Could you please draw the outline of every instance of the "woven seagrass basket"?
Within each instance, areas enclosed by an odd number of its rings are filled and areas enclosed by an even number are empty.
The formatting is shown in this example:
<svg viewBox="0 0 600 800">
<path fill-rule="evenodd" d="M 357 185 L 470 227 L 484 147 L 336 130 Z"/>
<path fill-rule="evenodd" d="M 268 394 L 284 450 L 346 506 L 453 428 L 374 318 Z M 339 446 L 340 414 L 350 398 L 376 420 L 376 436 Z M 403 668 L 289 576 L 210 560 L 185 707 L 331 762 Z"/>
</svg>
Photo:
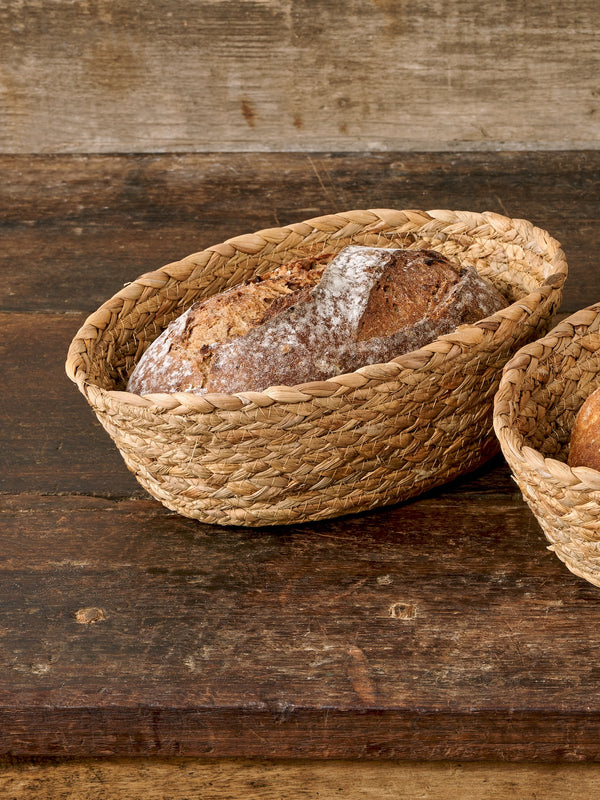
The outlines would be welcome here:
<svg viewBox="0 0 600 800">
<path fill-rule="evenodd" d="M 495 401 L 494 425 L 503 453 L 526 500 L 550 543 L 550 548 L 572 572 L 600 587 L 600 472 L 586 467 L 569 467 L 567 463 L 570 436 L 576 414 L 584 401 L 600 384 L 600 303 L 573 314 L 540 340 L 523 347 L 506 366 Z"/>
<path fill-rule="evenodd" d="M 401 501 L 479 466 L 499 449 L 491 427 L 493 398 L 504 364 L 522 345 L 548 332 L 568 269 L 558 242 L 525 220 L 513 220 L 491 213 L 375 209 L 348 211 L 234 238 L 137 278 L 90 316 L 70 346 L 66 367 L 141 484 L 164 505 L 187 516 L 222 525 L 269 525 L 316 520 Z M 511 306 L 475 324 L 462 327 L 415 352 L 324 381 L 227 395 L 178 394 L 137 396 L 123 390 L 137 359 L 168 323 L 196 301 L 299 257 L 326 251 L 335 252 L 350 244 L 432 248 L 459 262 L 473 264 L 511 300 Z"/>
</svg>

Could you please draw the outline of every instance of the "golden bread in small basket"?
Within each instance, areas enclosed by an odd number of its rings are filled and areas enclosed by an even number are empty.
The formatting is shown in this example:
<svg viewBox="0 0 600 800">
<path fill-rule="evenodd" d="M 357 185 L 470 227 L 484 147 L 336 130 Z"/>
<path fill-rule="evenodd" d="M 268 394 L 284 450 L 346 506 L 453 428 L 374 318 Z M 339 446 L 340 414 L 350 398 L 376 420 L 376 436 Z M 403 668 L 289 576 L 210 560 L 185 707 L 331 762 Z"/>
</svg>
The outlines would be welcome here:
<svg viewBox="0 0 600 800">
<path fill-rule="evenodd" d="M 568 460 L 572 429 L 579 410 L 586 399 L 600 384 L 600 302 L 574 314 L 555 327 L 547 336 L 522 348 L 506 365 L 495 402 L 494 425 L 503 453 L 526 500 L 550 543 L 550 547 L 572 572 L 600 587 L 600 472 L 587 466 L 568 466 Z"/>
<path fill-rule="evenodd" d="M 499 450 L 492 426 L 493 399 L 503 366 L 521 346 L 547 333 L 559 304 L 568 268 L 559 243 L 526 220 L 515 220 L 492 213 L 374 209 L 333 214 L 233 238 L 142 276 L 125 287 L 89 317 L 72 342 L 67 358 L 66 371 L 82 392 L 141 484 L 167 507 L 192 518 L 223 525 L 271 525 L 313 521 L 402 501 L 478 467 Z M 418 350 L 321 381 L 226 394 L 135 394 L 125 391 L 128 378 L 145 350 L 171 322 L 196 302 L 290 262 L 327 251 L 336 253 L 349 245 L 435 250 L 458 264 L 472 265 L 504 294 L 510 304 L 492 315 L 442 336 Z"/>
</svg>

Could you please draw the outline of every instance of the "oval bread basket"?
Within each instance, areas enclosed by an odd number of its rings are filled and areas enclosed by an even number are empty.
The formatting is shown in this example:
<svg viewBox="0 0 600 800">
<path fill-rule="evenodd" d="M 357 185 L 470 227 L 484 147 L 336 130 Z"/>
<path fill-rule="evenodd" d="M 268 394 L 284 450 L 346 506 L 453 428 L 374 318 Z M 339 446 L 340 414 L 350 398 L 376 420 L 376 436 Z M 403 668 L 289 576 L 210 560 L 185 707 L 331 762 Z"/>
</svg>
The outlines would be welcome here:
<svg viewBox="0 0 600 800">
<path fill-rule="evenodd" d="M 541 339 L 522 348 L 506 366 L 495 401 L 494 425 L 503 453 L 526 500 L 550 543 L 550 547 L 572 572 L 600 587 L 600 472 L 586 467 L 570 468 L 567 463 L 570 436 L 576 414 L 584 401 L 600 384 L 600 302 L 569 317 Z"/>
<path fill-rule="evenodd" d="M 498 451 L 492 427 L 492 402 L 504 364 L 522 345 L 548 332 L 568 269 L 558 242 L 525 220 L 514 220 L 491 213 L 376 209 L 348 211 L 233 238 L 138 278 L 101 306 L 84 324 L 70 346 L 66 367 L 141 484 L 164 505 L 184 515 L 217 524 L 258 526 L 310 521 L 363 510 L 403 500 L 475 468 Z M 453 260 L 474 265 L 510 299 L 512 305 L 478 323 L 462 327 L 415 352 L 324 381 L 227 395 L 174 394 L 138 396 L 124 391 L 128 377 L 142 352 L 170 322 L 193 303 L 288 261 L 327 250 L 334 253 L 351 244 L 435 249 Z"/>
</svg>

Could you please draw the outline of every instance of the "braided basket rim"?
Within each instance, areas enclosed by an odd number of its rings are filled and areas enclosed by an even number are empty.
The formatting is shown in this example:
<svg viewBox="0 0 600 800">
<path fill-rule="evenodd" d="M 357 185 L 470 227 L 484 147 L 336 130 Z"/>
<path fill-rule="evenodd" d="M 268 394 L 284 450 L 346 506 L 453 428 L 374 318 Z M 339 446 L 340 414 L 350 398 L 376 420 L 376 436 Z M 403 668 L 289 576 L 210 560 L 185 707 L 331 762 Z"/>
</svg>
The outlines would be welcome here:
<svg viewBox="0 0 600 800">
<path fill-rule="evenodd" d="M 169 415 L 210 414 L 216 410 L 236 411 L 249 405 L 266 406 L 276 403 L 290 404 L 304 402 L 363 387 L 371 388 L 385 384 L 406 369 L 425 373 L 431 358 L 451 358 L 477 345 L 486 330 L 503 339 L 501 324 L 509 309 L 519 308 L 522 317 L 513 324 L 519 324 L 533 314 L 540 301 L 540 290 L 560 291 L 567 276 L 567 263 L 559 242 L 543 229 L 524 219 L 506 217 L 490 211 L 479 212 L 436 209 L 427 211 L 372 208 L 319 216 L 288 225 L 236 236 L 141 275 L 106 301 L 87 318 L 74 337 L 68 351 L 65 367 L 67 374 L 93 407 L 100 401 L 126 406 L 128 413 Z M 213 255 L 231 257 L 237 253 L 257 256 L 269 246 L 282 241 L 291 234 L 306 237 L 311 230 L 325 231 L 340 239 L 348 228 L 372 232 L 395 230 L 398 234 L 427 230 L 427 226 L 457 235 L 464 231 L 494 231 L 500 237 L 508 233 L 513 244 L 540 255 L 553 266 L 553 272 L 537 289 L 483 320 L 462 326 L 454 332 L 441 336 L 423 347 L 385 363 L 364 366 L 353 372 L 335 376 L 324 381 L 317 381 L 288 386 L 270 386 L 260 392 L 197 395 L 183 392 L 140 396 L 126 391 L 105 389 L 89 380 L 82 354 L 88 352 L 88 344 L 98 339 L 126 304 L 133 305 L 141 298 L 158 291 L 169 281 L 179 282 L 202 264 L 207 265 Z"/>
<path fill-rule="evenodd" d="M 578 311 L 563 320 L 543 337 L 521 348 L 504 367 L 498 390 L 495 396 L 493 417 L 494 429 L 503 453 L 515 473 L 529 469 L 539 477 L 542 484 L 546 482 L 552 485 L 553 491 L 560 489 L 590 494 L 596 502 L 600 502 L 600 471 L 585 466 L 571 467 L 565 462 L 544 455 L 537 449 L 525 443 L 525 437 L 515 426 L 516 407 L 515 396 L 519 394 L 525 376 L 534 363 L 538 364 L 552 353 L 557 343 L 567 338 L 573 341 L 583 338 L 590 327 L 600 315 L 600 300 L 594 304 Z"/>
</svg>

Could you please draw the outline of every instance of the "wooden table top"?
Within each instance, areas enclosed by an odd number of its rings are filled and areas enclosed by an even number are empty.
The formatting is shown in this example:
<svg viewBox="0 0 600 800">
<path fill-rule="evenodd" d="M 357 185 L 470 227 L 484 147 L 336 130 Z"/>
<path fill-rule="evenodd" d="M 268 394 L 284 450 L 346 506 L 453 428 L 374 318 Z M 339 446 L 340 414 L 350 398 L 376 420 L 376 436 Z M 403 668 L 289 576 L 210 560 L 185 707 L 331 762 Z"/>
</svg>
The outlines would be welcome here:
<svg viewBox="0 0 600 800">
<path fill-rule="evenodd" d="M 119 454 L 62 368 L 69 342 L 87 314 L 138 274 L 237 234 L 334 211 L 372 207 L 485 209 L 532 220 L 562 242 L 570 267 L 562 312 L 570 312 L 600 299 L 598 200 L 600 152 L 555 153 L 310 155 L 302 154 L 1 157 L 0 203 L 3 237 L 0 295 L 0 346 L 3 379 L 0 394 L 0 755 L 15 757 L 177 756 L 408 759 L 596 760 L 600 757 L 599 590 L 569 573 L 551 552 L 500 456 L 473 474 L 402 505 L 316 524 L 272 529 L 217 528 L 175 515 L 147 496 L 126 469 Z"/>
</svg>

